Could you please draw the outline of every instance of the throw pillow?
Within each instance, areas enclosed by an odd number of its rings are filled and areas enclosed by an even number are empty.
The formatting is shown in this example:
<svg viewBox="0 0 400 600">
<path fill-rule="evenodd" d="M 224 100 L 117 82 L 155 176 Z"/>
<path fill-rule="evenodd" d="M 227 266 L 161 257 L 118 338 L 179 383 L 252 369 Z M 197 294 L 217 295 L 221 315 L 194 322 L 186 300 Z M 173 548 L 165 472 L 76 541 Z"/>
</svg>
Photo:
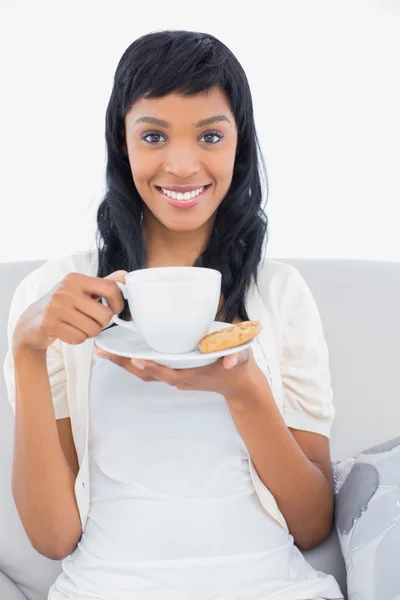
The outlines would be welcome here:
<svg viewBox="0 0 400 600">
<path fill-rule="evenodd" d="M 346 567 L 349 600 L 400 600 L 400 437 L 361 452 L 357 456 L 333 464 L 336 506 L 335 511 L 335 522 Z"/>
</svg>

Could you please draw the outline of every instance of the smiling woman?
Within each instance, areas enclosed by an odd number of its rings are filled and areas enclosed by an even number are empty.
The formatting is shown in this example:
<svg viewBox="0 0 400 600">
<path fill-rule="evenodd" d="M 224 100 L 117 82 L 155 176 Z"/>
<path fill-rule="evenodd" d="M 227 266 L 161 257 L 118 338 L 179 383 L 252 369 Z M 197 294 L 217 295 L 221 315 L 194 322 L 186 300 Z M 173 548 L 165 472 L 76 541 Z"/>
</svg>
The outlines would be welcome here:
<svg viewBox="0 0 400 600">
<path fill-rule="evenodd" d="M 98 242 L 99 262 L 98 277 L 122 268 L 129 271 L 146 266 L 192 265 L 216 268 L 223 274 L 221 307 L 218 318 L 231 322 L 236 318 L 248 320 L 244 303 L 246 290 L 256 275 L 267 233 L 267 219 L 265 210 L 267 183 L 266 172 L 255 129 L 251 94 L 246 76 L 240 64 L 227 47 L 214 37 L 202 33 L 165 31 L 141 37 L 125 51 L 117 67 L 114 86 L 106 113 L 107 169 L 107 193 L 98 210 Z M 123 317 L 130 316 L 126 305 Z"/>
<path fill-rule="evenodd" d="M 312 548 L 327 538 L 332 528 L 333 487 L 328 438 L 334 415 L 327 348 L 318 309 L 306 282 L 293 266 L 264 258 L 267 235 L 265 167 L 256 135 L 250 89 L 244 71 L 230 50 L 212 35 L 186 31 L 164 31 L 143 36 L 131 44 L 118 63 L 106 116 L 107 190 L 97 212 L 97 250 L 48 262 L 20 284 L 11 305 L 9 330 L 10 347 L 4 368 L 11 403 L 16 409 L 13 489 L 19 514 L 33 545 L 46 556 L 63 559 L 62 573 L 50 590 L 48 600 L 132 600 L 218 600 L 266 600 L 342 599 L 333 576 L 315 571 L 298 550 Z M 194 266 L 211 268 L 222 274 L 222 288 L 217 287 L 213 304 L 220 322 L 260 321 L 259 334 L 253 346 L 204 366 L 176 369 L 130 358 L 126 353 L 94 352 L 94 340 L 115 314 L 134 321 L 117 283 L 126 283 L 127 272 L 153 267 Z M 172 309 L 184 315 L 196 304 L 178 279 L 177 294 L 167 310 L 170 324 Z M 153 287 L 142 309 L 147 319 L 152 298 L 160 298 L 156 316 L 168 303 Z M 127 329 L 120 327 L 105 332 L 126 335 Z M 193 316 L 179 329 L 186 331 L 194 320 Z M 105 297 L 108 307 L 97 301 Z"/>
</svg>

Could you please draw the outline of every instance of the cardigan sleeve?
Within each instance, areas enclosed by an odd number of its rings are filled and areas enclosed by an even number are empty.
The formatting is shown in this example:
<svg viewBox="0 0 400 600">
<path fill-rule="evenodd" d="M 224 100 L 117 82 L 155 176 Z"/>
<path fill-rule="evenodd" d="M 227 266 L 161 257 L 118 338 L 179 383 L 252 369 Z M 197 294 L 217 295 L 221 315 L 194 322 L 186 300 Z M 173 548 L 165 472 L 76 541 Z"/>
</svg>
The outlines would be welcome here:
<svg viewBox="0 0 400 600">
<path fill-rule="evenodd" d="M 14 365 L 12 353 L 12 339 L 14 330 L 20 316 L 30 305 L 53 287 L 62 277 L 55 265 L 55 261 L 49 261 L 32 272 L 21 281 L 13 295 L 9 311 L 7 331 L 8 348 L 3 367 L 3 372 L 9 401 L 15 413 L 15 388 Z M 57 340 L 47 349 L 47 367 L 52 395 L 54 412 L 56 419 L 69 417 L 66 378 L 61 341 Z"/>
<path fill-rule="evenodd" d="M 335 413 L 329 363 L 329 355 L 319 311 L 312 293 L 304 279 L 296 268 L 292 266 L 292 271 L 286 291 L 283 304 L 285 308 L 283 315 L 283 349 L 281 363 L 281 374 L 284 392 L 283 399 L 283 417 L 288 427 L 317 433 L 329 437 Z"/>
</svg>

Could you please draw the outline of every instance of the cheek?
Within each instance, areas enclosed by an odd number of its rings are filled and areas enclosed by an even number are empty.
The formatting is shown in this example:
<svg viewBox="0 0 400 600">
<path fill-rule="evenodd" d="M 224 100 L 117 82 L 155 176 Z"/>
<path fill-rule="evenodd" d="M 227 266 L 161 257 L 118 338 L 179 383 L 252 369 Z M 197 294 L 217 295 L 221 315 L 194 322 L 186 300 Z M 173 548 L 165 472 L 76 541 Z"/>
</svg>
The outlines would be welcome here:
<svg viewBox="0 0 400 600">
<path fill-rule="evenodd" d="M 215 179 L 220 181 L 222 183 L 227 184 L 231 181 L 233 173 L 235 160 L 235 154 L 230 150 L 228 151 L 222 152 L 218 155 L 218 159 L 213 161 L 210 165 L 211 172 L 213 172 Z"/>
<path fill-rule="evenodd" d="M 137 187 L 145 184 L 154 177 L 154 175 L 158 168 L 158 160 L 154 153 L 148 153 L 141 151 L 138 148 L 134 147 L 129 149 L 129 158 L 132 175 Z"/>
<path fill-rule="evenodd" d="M 230 140 L 229 143 L 220 148 L 218 152 L 218 159 L 217 163 L 219 171 L 222 175 L 233 171 L 236 155 L 236 145 L 233 140 Z"/>
</svg>

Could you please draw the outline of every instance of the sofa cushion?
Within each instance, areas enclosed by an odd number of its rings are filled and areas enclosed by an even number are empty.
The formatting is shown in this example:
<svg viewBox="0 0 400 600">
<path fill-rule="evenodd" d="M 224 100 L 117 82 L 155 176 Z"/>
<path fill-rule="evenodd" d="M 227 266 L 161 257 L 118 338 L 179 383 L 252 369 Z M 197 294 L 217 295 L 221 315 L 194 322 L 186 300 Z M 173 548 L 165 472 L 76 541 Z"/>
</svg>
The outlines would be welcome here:
<svg viewBox="0 0 400 600">
<path fill-rule="evenodd" d="M 306 559 L 314 568 L 325 573 L 328 573 L 334 576 L 343 594 L 346 592 L 346 574 L 344 562 L 340 547 L 338 536 L 336 530 L 334 529 L 330 537 L 324 542 L 315 548 L 311 550 L 303 552 Z"/>
<path fill-rule="evenodd" d="M 6 600 L 27 600 L 26 597 L 18 588 L 5 574 L 0 571 L 0 598 Z"/>
</svg>

